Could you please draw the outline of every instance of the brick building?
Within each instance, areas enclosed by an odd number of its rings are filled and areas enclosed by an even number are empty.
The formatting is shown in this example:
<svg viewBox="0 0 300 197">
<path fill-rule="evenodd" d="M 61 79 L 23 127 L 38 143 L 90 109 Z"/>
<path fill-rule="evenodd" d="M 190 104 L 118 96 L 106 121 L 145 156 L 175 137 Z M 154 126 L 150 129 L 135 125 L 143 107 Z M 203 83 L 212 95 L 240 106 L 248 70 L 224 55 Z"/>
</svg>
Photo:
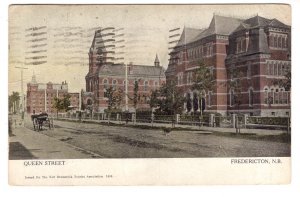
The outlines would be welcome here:
<svg viewBox="0 0 300 197">
<path fill-rule="evenodd" d="M 258 16 L 256 16 L 243 21 L 238 28 L 233 31 L 229 37 L 229 43 L 228 54 L 225 62 L 227 70 L 227 77 L 230 81 L 233 78 L 231 70 L 237 70 L 242 73 L 239 77 L 242 85 L 237 99 L 233 88 L 228 87 L 228 91 L 227 104 L 229 112 L 235 112 L 240 111 L 251 115 L 270 116 L 288 116 L 290 113 L 290 90 L 274 84 L 275 79 L 284 79 L 287 71 L 290 70 L 291 62 L 290 57 L 291 53 L 290 38 L 290 27 L 275 19 L 268 19 Z"/>
<path fill-rule="evenodd" d="M 166 73 L 167 80 L 175 79 L 177 82 L 177 87 L 181 89 L 186 98 L 186 102 L 184 106 L 184 112 L 188 113 L 200 111 L 200 98 L 203 97 L 202 102 L 208 112 L 217 112 L 223 114 L 242 112 L 252 115 L 260 115 L 264 116 L 275 115 L 281 116 L 288 115 L 290 109 L 289 100 L 289 92 L 284 90 L 284 88 L 272 86 L 273 79 L 284 78 L 284 69 L 288 69 L 290 65 L 290 27 L 282 23 L 276 19 L 267 19 L 257 16 L 245 20 L 229 17 L 214 15 L 208 28 L 204 29 L 195 29 L 185 27 L 177 44 L 171 52 L 169 63 Z M 207 92 L 198 92 L 191 89 L 195 70 L 198 66 L 200 60 L 204 62 L 210 69 L 216 81 L 216 87 Z M 232 71 L 238 70 L 243 74 L 239 76 L 242 82 L 242 89 L 239 94 L 239 102 L 237 102 L 236 93 L 233 89 L 228 86 L 228 80 L 232 80 Z M 265 102 L 267 97 L 272 100 L 271 105 Z"/>
<path fill-rule="evenodd" d="M 71 107 L 75 108 L 73 109 L 78 109 L 79 105 L 79 93 L 69 93 L 68 90 L 68 85 L 65 81 L 60 84 L 52 83 L 53 82 L 43 83 L 37 83 L 35 75 L 33 75 L 32 78 L 31 83 L 30 81 L 27 85 L 27 95 L 26 108 L 27 113 L 38 113 L 43 112 L 52 113 L 56 113 L 56 110 L 53 105 L 54 105 L 54 98 L 56 97 L 61 99 L 65 96 L 63 95 L 69 94 L 70 96 Z"/>
<path fill-rule="evenodd" d="M 111 57 L 114 52 L 109 50 L 109 48 L 104 45 L 105 41 L 101 34 L 101 30 L 96 30 L 89 52 L 89 70 L 85 78 L 86 82 L 86 91 L 82 93 L 82 100 L 84 105 L 88 108 L 93 109 L 94 112 L 103 112 L 108 106 L 108 100 L 106 91 L 108 87 L 112 87 L 117 91 L 119 91 L 123 98 L 118 109 L 124 111 L 126 108 L 126 104 L 125 100 L 126 95 L 125 84 L 125 69 L 127 66 L 128 86 L 128 111 L 134 111 L 133 101 L 134 87 L 135 81 L 138 81 L 138 96 L 137 109 L 150 109 L 148 102 L 150 98 L 151 91 L 160 87 L 165 81 L 165 72 L 159 61 L 157 54 L 153 65 L 135 65 L 131 63 L 126 66 L 125 64 L 114 64 L 114 59 Z"/>
</svg>

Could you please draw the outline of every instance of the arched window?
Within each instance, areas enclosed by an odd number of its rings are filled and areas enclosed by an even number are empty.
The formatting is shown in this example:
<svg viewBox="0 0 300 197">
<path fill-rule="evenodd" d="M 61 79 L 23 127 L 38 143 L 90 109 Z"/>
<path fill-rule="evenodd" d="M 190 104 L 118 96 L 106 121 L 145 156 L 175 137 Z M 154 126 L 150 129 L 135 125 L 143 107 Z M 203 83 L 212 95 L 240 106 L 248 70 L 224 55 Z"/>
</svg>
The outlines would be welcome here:
<svg viewBox="0 0 300 197">
<path fill-rule="evenodd" d="M 249 106 L 253 106 L 253 95 L 254 97 L 253 92 L 253 88 L 249 88 Z"/>
<path fill-rule="evenodd" d="M 144 84 L 144 91 L 148 91 L 148 81 L 145 81 Z"/>
<path fill-rule="evenodd" d="M 103 79 L 103 83 L 104 89 L 107 89 L 108 87 L 108 80 L 107 79 Z"/>
<path fill-rule="evenodd" d="M 117 80 L 114 79 L 112 82 L 112 85 L 115 90 L 117 87 Z"/>
<path fill-rule="evenodd" d="M 157 88 L 159 87 L 159 84 L 156 80 L 154 83 L 154 87 Z"/>
</svg>

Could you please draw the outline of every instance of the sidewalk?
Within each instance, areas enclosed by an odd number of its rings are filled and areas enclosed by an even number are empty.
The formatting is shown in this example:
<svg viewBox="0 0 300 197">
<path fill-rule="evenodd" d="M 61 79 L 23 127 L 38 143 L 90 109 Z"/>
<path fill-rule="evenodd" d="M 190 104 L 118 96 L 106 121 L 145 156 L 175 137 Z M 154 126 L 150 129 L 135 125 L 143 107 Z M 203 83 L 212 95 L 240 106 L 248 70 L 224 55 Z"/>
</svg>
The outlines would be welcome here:
<svg viewBox="0 0 300 197">
<path fill-rule="evenodd" d="M 182 125 L 178 124 L 174 127 L 190 130 L 190 129 L 197 130 L 212 132 L 218 132 L 235 133 L 237 129 L 233 128 L 229 128 L 213 127 L 201 126 L 201 127 L 193 125 Z M 242 133 L 254 134 L 259 135 L 277 135 L 282 134 L 287 132 L 288 131 L 280 130 L 260 129 L 251 129 L 241 128 L 240 131 Z M 153 126 L 154 128 L 161 127 L 171 127 L 171 124 L 163 123 L 146 123 L 136 122 L 135 124 L 132 122 L 128 122 L 129 127 L 130 126 L 149 126 L 149 127 Z M 105 123 L 109 122 L 107 121 L 109 120 L 100 120 L 82 119 L 82 122 Z M 125 124 L 125 121 L 109 121 L 112 123 L 117 125 L 120 124 Z M 63 118 L 58 119 L 60 120 L 79 121 L 75 119 Z"/>
<path fill-rule="evenodd" d="M 13 160 L 24 159 L 73 159 L 88 158 L 92 158 L 92 154 L 83 153 L 81 149 L 68 144 L 58 140 L 37 132 L 24 127 L 17 127 L 13 129 L 13 135 L 9 139 L 10 150 L 9 153 L 9 159 Z"/>
</svg>

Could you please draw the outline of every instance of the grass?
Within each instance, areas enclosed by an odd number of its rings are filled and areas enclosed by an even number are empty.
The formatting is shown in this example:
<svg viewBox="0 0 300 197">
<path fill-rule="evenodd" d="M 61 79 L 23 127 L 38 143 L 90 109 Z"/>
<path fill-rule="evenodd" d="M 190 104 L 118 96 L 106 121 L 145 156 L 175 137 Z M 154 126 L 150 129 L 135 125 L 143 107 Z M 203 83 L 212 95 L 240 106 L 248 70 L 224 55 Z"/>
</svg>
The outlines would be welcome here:
<svg viewBox="0 0 300 197">
<path fill-rule="evenodd" d="M 286 143 L 291 143 L 291 135 L 285 133 L 277 135 L 258 135 L 254 133 L 239 133 L 239 134 L 227 132 L 219 132 L 216 131 L 212 132 L 212 135 L 219 136 L 235 138 L 244 139 L 256 140 L 263 141 L 268 141 Z M 111 123 L 105 122 L 97 122 L 86 120 L 81 121 L 84 123 L 101 125 L 106 126 L 124 127 L 133 128 L 138 128 L 142 130 L 155 130 L 159 129 L 163 131 L 167 129 L 170 129 L 170 127 L 157 126 L 143 125 L 136 125 L 121 123 L 122 124 L 118 123 L 109 122 Z M 175 131 L 204 131 L 206 130 L 196 129 L 190 129 L 179 127 L 175 127 L 170 130 Z M 71 122 L 75 122 L 79 123 L 80 121 L 76 120 L 60 119 L 62 121 Z"/>
<path fill-rule="evenodd" d="M 247 139 L 263 141 L 270 141 L 274 142 L 289 143 L 290 145 L 291 139 L 291 135 L 289 134 L 284 133 L 277 135 L 258 135 L 254 133 L 242 133 L 236 134 L 238 133 L 219 132 L 213 132 L 213 135 L 220 136 L 236 138 L 243 139 Z"/>
</svg>

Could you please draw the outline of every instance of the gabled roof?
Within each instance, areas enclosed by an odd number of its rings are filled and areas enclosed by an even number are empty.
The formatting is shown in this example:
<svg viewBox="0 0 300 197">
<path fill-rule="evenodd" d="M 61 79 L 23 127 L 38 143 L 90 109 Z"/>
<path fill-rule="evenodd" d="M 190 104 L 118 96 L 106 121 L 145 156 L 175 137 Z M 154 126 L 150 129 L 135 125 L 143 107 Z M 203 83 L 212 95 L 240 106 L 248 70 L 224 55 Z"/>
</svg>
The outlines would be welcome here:
<svg viewBox="0 0 300 197">
<path fill-rule="evenodd" d="M 266 26 L 272 21 L 269 19 L 267 19 L 263 17 L 256 15 L 258 16 L 255 16 L 251 18 L 244 20 L 243 22 L 249 25 L 251 27 L 249 28 L 260 26 Z"/>
<path fill-rule="evenodd" d="M 184 45 L 190 43 L 194 42 L 208 36 L 216 34 L 223 35 L 228 35 L 237 28 L 240 24 L 242 20 L 240 19 L 229 17 L 214 15 L 214 16 L 208 28 L 206 29 L 199 29 L 184 27 L 184 28 L 178 43 L 177 43 L 176 47 Z"/>
<path fill-rule="evenodd" d="M 245 29 L 249 29 L 259 27 L 271 26 L 274 27 L 289 28 L 289 26 L 281 22 L 276 19 L 268 19 L 257 15 L 257 16 L 252 17 L 243 21 L 234 31 L 235 32 Z"/>
<path fill-rule="evenodd" d="M 182 32 L 181 36 L 176 46 L 179 46 L 184 45 L 193 41 L 195 37 L 203 31 L 203 29 L 198 29 L 194 28 L 184 27 L 183 31 Z"/>
<path fill-rule="evenodd" d="M 269 22 L 269 26 L 280 27 L 285 28 L 289 28 L 289 26 L 283 23 L 276 19 L 272 19 L 270 23 Z"/>
<path fill-rule="evenodd" d="M 229 17 L 214 15 L 214 16 L 208 28 L 199 34 L 194 40 L 195 41 L 205 37 L 208 36 L 216 34 L 223 35 L 228 35 L 235 29 L 240 25 L 241 21 L 240 19 Z"/>
</svg>

